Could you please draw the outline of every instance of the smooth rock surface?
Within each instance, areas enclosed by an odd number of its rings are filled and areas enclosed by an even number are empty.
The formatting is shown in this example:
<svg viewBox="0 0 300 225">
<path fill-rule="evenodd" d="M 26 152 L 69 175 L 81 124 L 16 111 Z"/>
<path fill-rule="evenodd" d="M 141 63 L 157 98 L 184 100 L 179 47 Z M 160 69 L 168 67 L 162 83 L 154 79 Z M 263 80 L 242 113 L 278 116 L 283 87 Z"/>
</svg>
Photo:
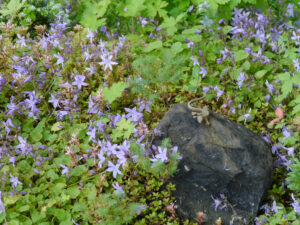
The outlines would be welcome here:
<svg viewBox="0 0 300 225">
<path fill-rule="evenodd" d="M 210 126 L 203 123 L 199 124 L 192 116 L 186 105 L 182 104 L 177 104 L 167 112 L 157 128 L 161 131 L 162 135 L 155 137 L 153 144 L 159 145 L 164 138 L 170 138 L 173 145 L 177 145 L 182 156 L 183 157 L 179 164 L 177 172 L 170 181 L 176 185 L 176 190 L 174 194 L 178 206 L 177 213 L 179 217 L 197 222 L 197 212 L 202 212 L 207 215 L 203 218 L 203 224 L 212 225 L 220 216 L 222 219 L 222 225 L 229 225 L 234 218 L 233 224 L 252 224 L 264 196 L 272 185 L 273 164 L 270 146 L 260 137 L 241 125 L 223 118 L 217 114 L 211 113 L 209 117 Z M 222 202 L 215 211 L 214 199 L 218 199 Z M 226 208 L 220 209 L 226 204 Z"/>
</svg>

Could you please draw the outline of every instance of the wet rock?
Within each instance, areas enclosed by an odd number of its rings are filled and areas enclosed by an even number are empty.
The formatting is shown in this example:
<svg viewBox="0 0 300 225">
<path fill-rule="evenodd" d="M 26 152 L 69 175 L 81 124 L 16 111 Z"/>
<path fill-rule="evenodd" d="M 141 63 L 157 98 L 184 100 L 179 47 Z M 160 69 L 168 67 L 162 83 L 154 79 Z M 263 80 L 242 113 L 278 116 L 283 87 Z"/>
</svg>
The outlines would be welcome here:
<svg viewBox="0 0 300 225">
<path fill-rule="evenodd" d="M 210 114 L 209 119 L 210 126 L 203 123 L 199 124 L 192 116 L 186 105 L 181 104 L 177 104 L 167 112 L 157 128 L 161 131 L 161 135 L 155 138 L 153 144 L 159 145 L 164 138 L 170 138 L 173 145 L 177 145 L 182 156 L 183 157 L 179 164 L 177 172 L 170 181 L 176 185 L 176 190 L 174 194 L 178 206 L 177 211 L 178 216 L 184 219 L 188 219 L 196 222 L 200 214 L 204 224 L 213 225 L 217 219 L 221 217 L 222 221 L 222 225 L 237 224 L 251 224 L 258 211 L 260 203 L 272 184 L 273 164 L 270 146 L 260 137 L 241 125 L 213 113 Z"/>
</svg>

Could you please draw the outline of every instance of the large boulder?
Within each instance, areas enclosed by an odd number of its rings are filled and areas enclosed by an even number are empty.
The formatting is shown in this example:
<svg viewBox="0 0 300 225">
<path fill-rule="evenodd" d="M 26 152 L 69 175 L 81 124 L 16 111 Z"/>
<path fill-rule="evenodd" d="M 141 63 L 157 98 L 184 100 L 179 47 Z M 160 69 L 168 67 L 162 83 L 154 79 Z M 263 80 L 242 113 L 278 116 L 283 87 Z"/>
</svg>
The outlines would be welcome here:
<svg viewBox="0 0 300 225">
<path fill-rule="evenodd" d="M 183 157 L 178 166 L 178 170 L 174 176 L 170 181 L 176 185 L 176 191 L 173 193 L 176 199 L 177 211 L 178 216 L 184 219 L 188 219 L 195 222 L 201 219 L 203 224 L 213 225 L 217 219 L 221 218 L 223 225 L 235 224 L 239 225 L 244 224 L 252 224 L 254 219 L 258 212 L 259 206 L 272 183 L 273 164 L 270 146 L 260 137 L 241 125 L 210 112 L 209 119 L 210 126 L 203 122 L 199 123 L 193 117 L 186 104 L 177 104 L 167 112 L 157 128 L 161 131 L 161 135 L 155 137 L 153 144 L 160 145 L 163 138 L 169 138 L 173 145 L 178 146 L 179 151 Z"/>
</svg>

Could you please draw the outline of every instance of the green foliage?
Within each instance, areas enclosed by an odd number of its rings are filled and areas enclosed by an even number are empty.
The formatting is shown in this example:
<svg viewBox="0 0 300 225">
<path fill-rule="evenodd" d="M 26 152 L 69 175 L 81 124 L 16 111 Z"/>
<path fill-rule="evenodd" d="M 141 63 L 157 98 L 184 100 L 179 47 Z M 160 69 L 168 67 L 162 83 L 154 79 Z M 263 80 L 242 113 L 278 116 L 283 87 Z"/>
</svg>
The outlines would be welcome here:
<svg viewBox="0 0 300 225">
<path fill-rule="evenodd" d="M 273 188 L 268 192 L 282 209 L 260 217 L 267 224 L 297 224 L 299 217 L 291 206 L 291 190 L 299 200 L 299 163 L 298 156 L 300 98 L 298 89 L 299 75 L 294 61 L 298 59 L 298 44 L 292 38 L 294 30 L 282 28 L 279 40 L 273 39 L 270 27 L 278 29 L 278 23 L 295 24 L 299 7 L 296 0 L 279 2 L 275 1 L 235 0 L 209 0 L 208 7 L 198 10 L 202 0 L 158 0 L 139 1 L 127 0 L 113 1 L 107 0 L 71 1 L 72 10 L 69 15 L 64 11 L 65 1 L 11 1 L 3 1 L 0 12 L 2 22 L 11 20 L 18 28 L 10 30 L 2 24 L 0 47 L 2 51 L 0 74 L 0 133 L 1 149 L 8 149 L 9 155 L 0 154 L 0 178 L 2 197 L 6 211 L 0 215 L 0 224 L 73 224 L 72 219 L 81 224 L 181 224 L 174 210 L 174 199 L 171 194 L 176 188 L 166 182 L 176 171 L 180 153 L 172 153 L 171 143 L 166 139 L 160 147 L 167 148 L 168 163 L 155 159 L 155 152 L 150 155 L 151 142 L 150 131 L 142 127 L 148 124 L 152 129 L 174 102 L 185 103 L 190 99 L 203 94 L 204 88 L 209 88 L 204 101 L 213 111 L 223 114 L 233 120 L 243 123 L 258 134 L 270 134 L 271 145 L 286 146 L 278 151 L 288 160 L 275 171 Z M 260 38 L 253 37 L 257 30 L 249 27 L 249 35 L 233 36 L 230 18 L 235 7 L 259 8 L 267 12 L 270 5 L 269 24 L 264 27 L 266 42 L 262 45 Z M 75 19 L 86 28 L 99 31 L 91 41 L 86 39 L 86 33 L 79 28 L 70 32 L 57 31 L 55 35 L 48 30 L 49 35 L 60 36 L 60 45 L 54 46 L 56 40 L 51 39 L 47 49 L 43 49 L 33 31 L 35 25 L 48 25 L 56 20 L 56 15 L 63 16 L 71 30 L 69 21 Z M 118 162 L 118 157 L 108 158 L 108 153 L 103 150 L 106 160 L 99 165 L 98 154 L 107 140 L 119 151 L 122 144 L 130 143 L 126 163 L 119 167 L 122 174 L 114 177 L 112 172 L 106 171 L 109 161 L 116 166 Z M 124 115 L 124 108 L 133 107 L 137 98 L 153 100 L 152 112 L 144 114 L 145 121 L 133 122 Z M 105 72 L 99 64 L 99 35 L 106 44 L 105 52 L 117 58 L 118 65 L 113 71 Z M 17 32 L 24 36 L 26 31 L 17 25 L 28 25 L 33 38 L 26 42 L 27 47 L 20 48 L 15 46 Z M 27 104 L 31 100 L 26 92 L 35 91 L 38 101 L 35 105 L 40 111 L 36 118 L 31 117 Z M 268 122 L 275 118 L 274 107 L 282 107 L 285 113 L 282 119 L 271 128 L 267 127 Z M 73 82 L 76 74 L 83 74 L 87 85 L 78 90 Z M 22 139 L 26 140 L 26 145 L 32 154 L 18 153 Z M 288 3 L 294 3 L 294 16 L 289 18 L 285 15 Z M 13 188 L 9 175 L 18 177 L 22 183 Z M 31 76 L 25 83 L 26 72 L 19 74 L 16 68 L 27 68 Z M 22 108 L 17 112 L 7 113 L 12 102 Z M 56 108 L 50 102 L 50 95 L 55 95 L 59 102 Z M 53 55 L 60 53 L 65 61 L 62 66 Z M 294 133 L 286 138 L 282 133 L 283 126 Z M 113 37 L 122 34 L 129 41 L 125 43 Z M 256 14 L 252 10 L 249 16 L 258 25 Z M 84 54 L 88 51 L 93 54 L 93 60 L 88 60 Z M 95 74 L 89 74 L 86 69 L 95 65 Z M 147 136 L 142 141 L 137 139 L 139 131 Z M 124 192 L 115 190 L 112 185 L 118 183 Z M 288 153 L 286 147 L 295 147 L 295 154 Z M 220 51 L 226 48 L 229 52 L 226 58 Z M 5 125 L 9 117 L 14 125 Z M 267 83 L 274 86 L 274 92 L 270 91 Z M 262 62 L 263 56 L 269 59 L 270 63 Z M 242 72 L 245 77 L 238 87 Z M 251 115 L 252 119 L 246 120 L 246 113 Z M 63 88 L 62 84 L 68 84 L 72 87 Z M 65 111 L 67 115 L 60 117 L 60 113 Z M 207 74 L 203 75 L 203 68 L 207 69 Z M 286 164 L 291 170 L 286 173 Z M 28 56 L 33 56 L 34 64 Z M 267 202 L 273 203 L 269 196 Z M 148 23 L 142 24 L 142 18 Z M 252 50 L 246 52 L 245 47 Z M 269 94 L 270 100 L 265 100 Z M 94 134 L 92 128 L 97 128 Z"/>
<path fill-rule="evenodd" d="M 97 198 L 99 199 L 92 199 L 97 201 L 99 205 L 99 207 L 97 211 L 96 212 L 96 216 L 105 219 L 100 219 L 102 225 L 103 224 L 108 225 L 112 224 L 116 225 L 121 224 L 127 224 L 131 222 L 135 216 L 135 213 L 141 205 L 136 203 L 126 201 L 126 199 L 119 195 L 120 196 L 114 196 L 111 194 L 102 194 Z"/>
<path fill-rule="evenodd" d="M 282 81 L 281 92 L 282 90 L 282 94 L 283 95 L 279 96 L 279 100 L 281 100 L 285 98 L 292 92 L 294 83 L 295 84 L 298 85 L 300 84 L 300 78 L 299 73 L 297 73 L 298 75 L 291 77 L 290 73 L 286 72 L 285 73 L 281 73 L 277 75 L 277 78 Z"/>
<path fill-rule="evenodd" d="M 111 87 L 104 87 L 103 90 L 103 99 L 111 103 L 117 99 L 117 98 L 121 97 L 124 90 L 127 86 L 124 82 L 116 82 L 118 83 L 114 83 Z"/>
<path fill-rule="evenodd" d="M 0 8 L 0 21 L 4 22 L 11 21 L 19 25 L 26 26 L 29 28 L 28 30 L 32 36 L 35 36 L 36 34 L 35 26 L 40 25 L 50 26 L 50 23 L 55 22 L 57 15 L 64 19 L 65 22 L 70 23 L 68 15 L 64 12 L 64 8 L 63 4 L 59 1 L 55 0 L 48 1 L 38 0 L 29 0 L 23 1 L 17 0 L 13 0 L 5 1 L 5 0 Z"/>
<path fill-rule="evenodd" d="M 300 218 L 294 211 L 287 212 L 285 209 L 281 209 L 276 213 L 269 217 L 263 216 L 260 217 L 260 221 L 265 221 L 266 219 L 266 222 L 262 222 L 263 225 L 284 225 L 289 224 L 293 225 L 297 225 L 299 224 L 298 222 Z M 281 205 L 280 207 L 282 207 Z"/>
<path fill-rule="evenodd" d="M 288 187 L 288 188 L 296 193 L 300 193 L 300 175 L 299 177 L 300 169 L 300 161 L 299 159 L 295 159 L 295 163 L 288 166 L 293 170 L 287 174 L 287 176 L 286 180 L 289 182 Z"/>
<path fill-rule="evenodd" d="M 164 48 L 159 51 L 157 55 L 150 54 L 138 56 L 133 63 L 134 68 L 136 73 L 141 75 L 141 78 L 137 79 L 131 83 L 134 91 L 138 93 L 146 93 L 150 95 L 152 101 L 158 97 L 149 90 L 153 89 L 157 89 L 161 92 L 168 92 L 168 89 L 164 89 L 160 84 L 164 84 L 168 83 L 176 86 L 180 84 L 182 76 L 185 70 L 184 64 L 185 64 L 187 57 L 184 55 L 176 55 L 172 49 L 168 48 Z M 180 52 L 177 50 L 178 54 Z"/>
<path fill-rule="evenodd" d="M 7 5 L 2 5 L 2 9 L 0 10 L 0 14 L 3 14 L 1 15 L 5 17 L 7 16 L 11 16 L 11 18 L 14 18 L 16 13 L 21 9 L 24 3 L 22 0 L 22 2 L 19 0 L 10 0 Z"/>
<path fill-rule="evenodd" d="M 121 121 L 117 122 L 117 128 L 112 131 L 112 135 L 111 136 L 114 142 L 117 142 L 121 140 L 128 139 L 132 134 L 134 130 L 135 126 L 136 125 L 132 123 L 131 120 L 128 120 L 124 118 L 122 118 Z"/>
<path fill-rule="evenodd" d="M 89 0 L 90 1 L 84 1 L 84 5 L 85 9 L 81 15 L 80 24 L 87 28 L 90 28 L 91 30 L 95 30 L 106 23 L 106 18 L 102 18 L 106 11 L 111 1 L 112 0 L 105 0 L 98 2 L 93 1 Z"/>
</svg>

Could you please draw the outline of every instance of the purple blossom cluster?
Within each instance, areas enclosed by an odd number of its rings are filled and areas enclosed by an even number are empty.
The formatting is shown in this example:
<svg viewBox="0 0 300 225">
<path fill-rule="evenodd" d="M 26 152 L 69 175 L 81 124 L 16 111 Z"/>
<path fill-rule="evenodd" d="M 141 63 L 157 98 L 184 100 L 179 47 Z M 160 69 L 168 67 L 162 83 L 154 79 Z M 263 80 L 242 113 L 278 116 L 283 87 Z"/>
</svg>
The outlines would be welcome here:
<svg viewBox="0 0 300 225">
<path fill-rule="evenodd" d="M 146 125 L 143 121 L 143 111 L 151 112 L 149 107 L 151 103 L 140 99 L 137 100 L 138 107 L 129 108 L 125 108 L 126 113 L 122 115 L 118 114 L 109 114 L 109 122 L 105 123 L 101 122 L 101 116 L 99 121 L 91 121 L 89 128 L 86 134 L 89 136 L 89 140 L 95 144 L 94 150 L 97 154 L 91 154 L 90 157 L 97 157 L 97 169 L 104 169 L 108 172 L 111 172 L 115 179 L 118 175 L 123 175 L 122 170 L 126 169 L 126 163 L 135 162 L 138 156 L 133 154 L 130 150 L 130 141 L 135 140 L 144 148 L 143 152 L 153 163 L 159 160 L 164 163 L 169 162 L 169 156 L 177 153 L 177 148 L 174 148 L 170 153 L 167 149 L 160 146 L 153 146 L 147 147 L 149 145 L 145 137 L 150 133 Z M 119 123 L 122 119 L 126 119 L 136 126 L 128 140 L 127 138 L 121 143 L 114 143 L 111 138 L 111 134 L 107 132 L 107 130 L 116 129 Z"/>
<path fill-rule="evenodd" d="M 107 86 L 104 82 L 107 77 L 114 73 L 114 68 L 118 66 L 117 60 L 123 52 L 127 42 L 124 36 L 111 36 L 103 26 L 100 31 L 111 40 L 100 39 L 98 31 L 84 30 L 79 26 L 75 26 L 76 33 L 66 31 L 70 29 L 63 21 L 57 20 L 51 27 L 48 32 L 41 33 L 37 39 L 31 40 L 25 36 L 18 33 L 14 44 L 10 43 L 11 51 L 16 53 L 3 66 L 5 72 L 0 73 L 0 89 L 4 94 L 9 92 L 10 96 L 2 107 L 2 112 L 3 117 L 0 122 L 0 168 L 5 165 L 10 165 L 15 169 L 22 158 L 33 157 L 32 170 L 36 176 L 40 176 L 44 163 L 52 158 L 53 152 L 47 143 L 37 145 L 34 141 L 34 135 L 24 131 L 25 122 L 34 124 L 33 128 L 43 124 L 42 118 L 46 116 L 56 129 L 62 132 L 69 124 L 81 122 L 87 125 L 86 137 L 91 145 L 91 149 L 83 149 L 79 146 L 81 141 L 75 132 L 72 136 L 63 152 L 71 159 L 70 163 L 64 162 L 59 163 L 60 173 L 68 179 L 72 176 L 71 172 L 82 160 L 86 162 L 90 159 L 94 160 L 94 166 L 89 168 L 89 173 L 94 174 L 100 171 L 106 172 L 116 178 L 123 175 L 129 163 L 135 163 L 138 157 L 129 150 L 131 142 L 138 142 L 143 149 L 144 155 L 154 162 L 160 160 L 164 163 L 169 162 L 169 157 L 177 153 L 177 149 L 168 150 L 159 146 L 150 146 L 147 140 L 150 131 L 143 120 L 145 112 L 151 113 L 150 102 L 140 98 L 136 100 L 136 107 L 125 107 L 123 114 L 114 114 L 110 112 L 110 106 L 103 98 L 103 91 L 100 87 Z M 117 142 L 112 139 L 113 130 L 117 129 L 122 119 L 126 119 L 134 128 L 129 137 Z M 12 190 L 11 195 L 17 194 L 19 189 L 28 188 L 26 182 L 14 172 L 5 175 Z M 125 192 L 117 181 L 112 187 L 118 192 L 125 196 Z M 1 198 L 1 193 L 9 191 L 3 189 L 0 193 L 0 214 L 6 211 Z M 141 23 L 144 27 L 148 23 L 145 18 L 141 18 Z M 146 206 L 141 206 L 137 211 L 138 215 Z M 95 81 L 103 85 L 94 86 Z M 86 114 L 86 118 L 80 118 L 81 114 Z M 73 57 L 78 53 L 83 57 Z M 99 88 L 96 92 L 90 90 Z M 21 190 L 22 195 L 27 193 Z"/>
</svg>

